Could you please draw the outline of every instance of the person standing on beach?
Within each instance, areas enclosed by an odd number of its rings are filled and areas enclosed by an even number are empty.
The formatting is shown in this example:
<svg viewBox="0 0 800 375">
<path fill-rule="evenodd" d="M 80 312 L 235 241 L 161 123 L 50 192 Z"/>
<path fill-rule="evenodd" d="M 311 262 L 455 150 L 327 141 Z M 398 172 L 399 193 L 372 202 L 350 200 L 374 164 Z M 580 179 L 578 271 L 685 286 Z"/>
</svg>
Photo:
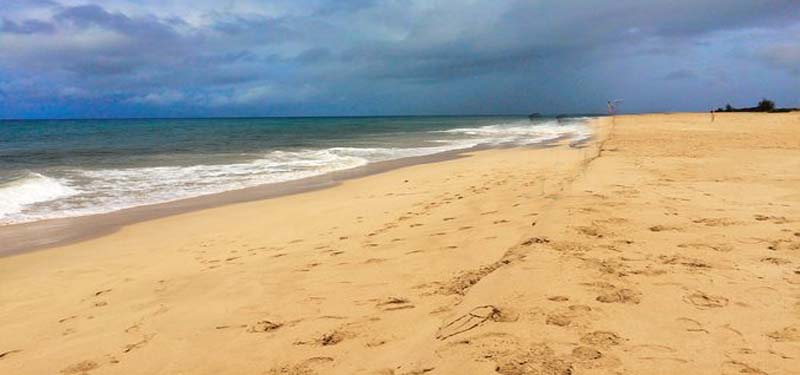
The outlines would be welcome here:
<svg viewBox="0 0 800 375">
<path fill-rule="evenodd" d="M 607 102 L 608 110 L 608 114 L 614 116 L 612 115 L 616 115 L 616 109 L 617 104 L 623 102 L 623 100 L 622 99 L 618 99 L 616 100 L 610 100 Z"/>
<path fill-rule="evenodd" d="M 711 122 L 713 123 L 715 120 L 715 111 L 713 110 L 710 111 L 711 117 Z"/>
<path fill-rule="evenodd" d="M 613 101 L 609 101 L 607 102 L 608 108 L 608 113 L 612 120 L 612 125 L 614 125 L 616 124 L 615 113 L 615 105 Z"/>
</svg>

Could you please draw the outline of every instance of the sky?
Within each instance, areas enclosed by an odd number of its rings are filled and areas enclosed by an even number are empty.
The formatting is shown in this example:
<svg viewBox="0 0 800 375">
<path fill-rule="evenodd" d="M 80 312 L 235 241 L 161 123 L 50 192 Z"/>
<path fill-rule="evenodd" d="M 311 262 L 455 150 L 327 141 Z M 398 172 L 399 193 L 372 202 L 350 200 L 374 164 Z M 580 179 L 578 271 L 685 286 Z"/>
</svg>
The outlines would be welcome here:
<svg viewBox="0 0 800 375">
<path fill-rule="evenodd" d="M 765 96 L 786 107 L 800 107 L 800 0 L 336 0 L 240 0 L 187 0 L 167 1 L 145 0 L 3 0 L 0 9 L 0 118 L 51 118 L 378 115 L 577 113 L 602 113 L 608 100 L 619 99 L 622 112 L 705 111 L 730 103 L 736 106 L 749 106 Z"/>
</svg>

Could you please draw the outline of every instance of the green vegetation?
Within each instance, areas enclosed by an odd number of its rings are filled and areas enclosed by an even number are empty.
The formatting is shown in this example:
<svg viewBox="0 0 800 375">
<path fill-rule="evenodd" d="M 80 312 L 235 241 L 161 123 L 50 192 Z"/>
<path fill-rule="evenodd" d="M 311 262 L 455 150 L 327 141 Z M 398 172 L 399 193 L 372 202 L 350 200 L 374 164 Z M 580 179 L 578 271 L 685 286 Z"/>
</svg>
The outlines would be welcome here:
<svg viewBox="0 0 800 375">
<path fill-rule="evenodd" d="M 765 112 L 769 113 L 786 112 L 795 111 L 800 109 L 796 108 L 776 108 L 775 102 L 771 100 L 764 98 L 755 107 L 741 108 L 736 108 L 727 103 L 723 109 L 722 107 L 715 110 L 715 112 Z"/>
</svg>

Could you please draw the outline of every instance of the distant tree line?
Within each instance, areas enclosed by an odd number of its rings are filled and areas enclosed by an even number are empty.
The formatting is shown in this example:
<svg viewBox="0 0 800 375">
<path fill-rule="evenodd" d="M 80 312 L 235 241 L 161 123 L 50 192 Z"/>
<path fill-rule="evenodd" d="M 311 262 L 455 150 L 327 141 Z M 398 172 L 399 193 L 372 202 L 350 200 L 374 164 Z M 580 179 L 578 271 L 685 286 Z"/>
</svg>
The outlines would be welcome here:
<svg viewBox="0 0 800 375">
<path fill-rule="evenodd" d="M 757 106 L 753 107 L 741 108 L 736 108 L 727 103 L 725 107 L 721 107 L 715 110 L 715 112 L 768 112 L 770 113 L 787 112 L 799 110 L 798 108 L 776 108 L 775 103 L 771 100 L 765 98 L 760 101 Z"/>
</svg>

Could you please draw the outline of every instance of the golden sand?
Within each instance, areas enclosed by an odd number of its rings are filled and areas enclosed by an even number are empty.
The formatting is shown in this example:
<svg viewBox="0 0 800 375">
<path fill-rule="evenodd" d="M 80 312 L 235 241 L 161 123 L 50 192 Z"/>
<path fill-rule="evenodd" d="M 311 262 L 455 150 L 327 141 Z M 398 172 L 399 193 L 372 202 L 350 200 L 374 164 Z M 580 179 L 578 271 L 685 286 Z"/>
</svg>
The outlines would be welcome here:
<svg viewBox="0 0 800 375">
<path fill-rule="evenodd" d="M 130 225 L 110 235 L 62 247 L 0 258 L 0 374 L 589 374 L 800 374 L 800 113 L 781 114 L 718 114 L 712 124 L 708 114 L 641 115 L 598 120 L 596 140 L 581 148 L 483 150 L 455 160 L 412 166 L 349 181 L 328 189 L 198 211 Z"/>
</svg>

